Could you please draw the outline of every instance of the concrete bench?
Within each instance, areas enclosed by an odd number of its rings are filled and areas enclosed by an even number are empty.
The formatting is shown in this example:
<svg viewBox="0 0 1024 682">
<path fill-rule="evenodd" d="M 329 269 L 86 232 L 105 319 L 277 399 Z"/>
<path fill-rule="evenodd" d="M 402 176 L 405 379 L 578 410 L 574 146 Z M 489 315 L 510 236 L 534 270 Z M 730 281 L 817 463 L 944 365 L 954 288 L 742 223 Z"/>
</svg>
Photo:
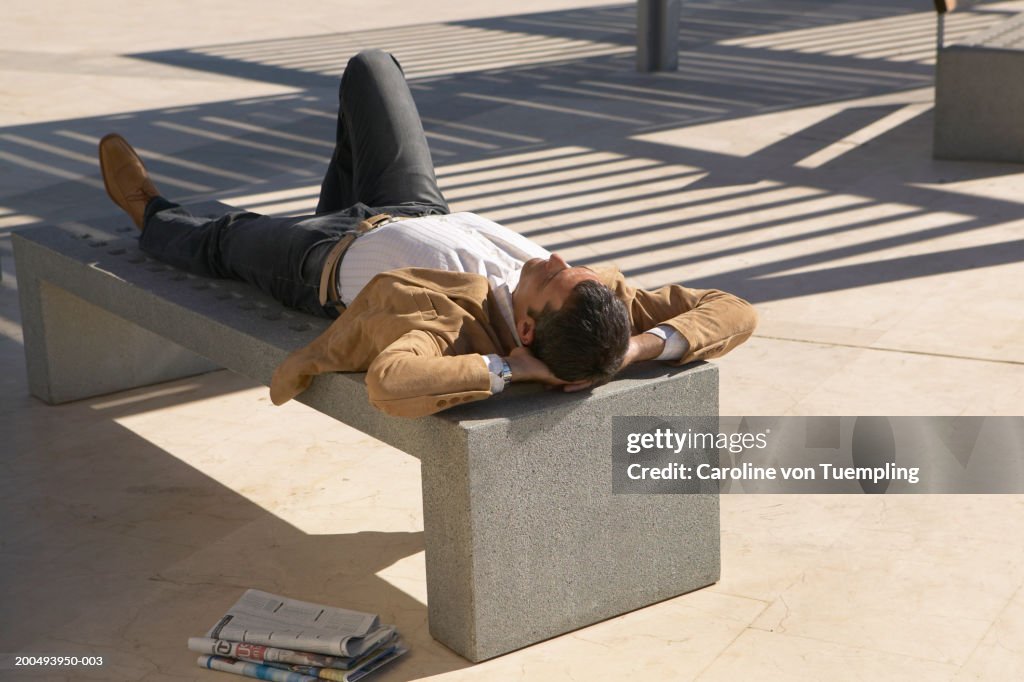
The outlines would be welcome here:
<svg viewBox="0 0 1024 682">
<path fill-rule="evenodd" d="M 934 130 L 934 157 L 941 159 L 1024 162 L 1024 14 L 1019 14 L 971 37 L 962 43 L 939 48 L 937 61 Z"/>
<path fill-rule="evenodd" d="M 517 386 L 495 398 L 414 420 L 389 417 L 369 406 L 362 374 L 333 374 L 319 377 L 299 401 L 421 459 L 430 633 L 470 661 L 480 661 L 715 582 L 720 572 L 718 495 L 612 495 L 611 415 L 717 415 L 718 403 L 717 369 L 702 363 L 684 370 L 655 365 L 643 367 L 582 397 Z M 290 310 L 242 283 L 198 278 L 147 258 L 138 248 L 134 227 L 116 229 L 37 227 L 13 234 L 31 393 L 49 403 L 59 403 L 173 379 L 224 367 L 267 385 L 275 367 L 291 351 L 311 341 L 328 322 Z M 195 212 L 222 212 L 225 207 L 200 206 Z"/>
</svg>

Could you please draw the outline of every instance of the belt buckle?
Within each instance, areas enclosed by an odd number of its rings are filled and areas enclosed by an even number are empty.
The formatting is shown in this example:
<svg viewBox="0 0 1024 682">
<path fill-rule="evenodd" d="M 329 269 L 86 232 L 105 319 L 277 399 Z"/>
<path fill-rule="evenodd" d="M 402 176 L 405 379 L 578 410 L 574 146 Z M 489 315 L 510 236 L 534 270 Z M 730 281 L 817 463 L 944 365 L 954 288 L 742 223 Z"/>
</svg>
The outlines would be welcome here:
<svg viewBox="0 0 1024 682">
<path fill-rule="evenodd" d="M 395 221 L 396 219 L 389 214 L 385 213 L 381 213 L 370 217 L 360 222 L 358 232 L 361 234 L 372 230 Z"/>
</svg>

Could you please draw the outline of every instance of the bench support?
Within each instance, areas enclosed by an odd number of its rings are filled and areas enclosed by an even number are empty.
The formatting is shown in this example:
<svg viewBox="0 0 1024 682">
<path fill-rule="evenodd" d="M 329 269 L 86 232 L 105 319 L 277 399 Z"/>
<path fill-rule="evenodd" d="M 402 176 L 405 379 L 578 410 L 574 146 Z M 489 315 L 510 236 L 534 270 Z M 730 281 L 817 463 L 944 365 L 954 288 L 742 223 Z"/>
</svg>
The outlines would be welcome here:
<svg viewBox="0 0 1024 682">
<path fill-rule="evenodd" d="M 636 495 L 612 494 L 612 414 L 715 414 L 717 410 L 717 368 L 705 365 L 674 375 L 661 368 L 614 382 L 586 398 L 547 402 L 546 409 L 513 418 L 490 418 L 469 429 L 459 446 L 449 450 L 436 449 L 422 456 L 423 495 L 430 632 L 434 637 L 472 661 L 483 660 L 717 582 L 720 573 L 718 495 L 698 494 Z"/>
<path fill-rule="evenodd" d="M 35 268 L 18 255 L 18 285 L 23 324 L 24 344 L 30 393 L 49 404 L 58 404 L 181 378 L 220 369 L 217 365 L 141 327 L 107 311 L 47 281 L 34 278 Z"/>
</svg>

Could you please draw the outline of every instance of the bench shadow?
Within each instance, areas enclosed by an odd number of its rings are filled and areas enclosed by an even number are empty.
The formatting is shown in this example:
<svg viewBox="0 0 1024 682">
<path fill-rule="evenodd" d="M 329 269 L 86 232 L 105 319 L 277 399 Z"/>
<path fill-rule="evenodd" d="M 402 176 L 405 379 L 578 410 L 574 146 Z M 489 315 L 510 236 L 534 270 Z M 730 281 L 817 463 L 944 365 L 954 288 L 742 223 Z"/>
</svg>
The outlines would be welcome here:
<svg viewBox="0 0 1024 682">
<path fill-rule="evenodd" d="M 130 680 L 142 673 L 177 668 L 194 657 L 184 646 L 189 636 L 201 636 L 247 588 L 258 588 L 302 599 L 379 613 L 383 622 L 394 623 L 411 646 L 411 654 L 381 679 L 409 680 L 466 667 L 469 663 L 429 637 L 425 605 L 376 574 L 398 562 L 423 551 L 423 532 L 365 532 L 323 535 L 303 531 L 117 423 L 121 420 L 168 405 L 214 398 L 222 393 L 206 381 L 163 384 L 178 391 L 150 397 L 151 388 L 121 393 L 114 404 L 106 399 L 80 401 L 57 407 L 21 405 L 17 411 L 0 413 L 1 430 L 9 436 L 1 447 L 4 547 L 0 570 L 5 606 L 0 615 L 0 639 L 14 651 L 30 651 L 56 643 L 65 652 L 105 656 L 105 674 Z M 310 488 L 316 486 L 316 472 L 310 472 Z"/>
<path fill-rule="evenodd" d="M 195 658 L 184 646 L 189 636 L 201 636 L 247 588 L 258 588 L 302 599 L 381 614 L 381 621 L 396 624 L 412 651 L 381 678 L 404 681 L 467 667 L 469 663 L 429 636 L 426 605 L 376 574 L 424 550 L 423 532 L 306 533 L 240 493 L 121 425 L 181 404 L 218 401 L 228 394 L 253 389 L 252 381 L 226 370 L 51 407 L 28 395 L 21 342 L 6 332 L 20 324 L 14 278 L 7 272 L 0 288 L 0 363 L 11 370 L 3 373 L 0 403 L 0 496 L 0 587 L 5 606 L 0 611 L 0 640 L 8 651 L 33 651 L 53 645 L 65 652 L 105 656 L 108 679 L 135 679 L 145 673 L 177 668 Z M 423 583 L 415 562 L 400 575 L 414 585 Z M 240 454 L 239 468 L 265 467 Z M 309 471 L 309 489 L 317 488 L 317 472 Z M 140 618 L 149 625 L 131 627 Z M 204 450 L 200 441 L 189 450 Z"/>
</svg>

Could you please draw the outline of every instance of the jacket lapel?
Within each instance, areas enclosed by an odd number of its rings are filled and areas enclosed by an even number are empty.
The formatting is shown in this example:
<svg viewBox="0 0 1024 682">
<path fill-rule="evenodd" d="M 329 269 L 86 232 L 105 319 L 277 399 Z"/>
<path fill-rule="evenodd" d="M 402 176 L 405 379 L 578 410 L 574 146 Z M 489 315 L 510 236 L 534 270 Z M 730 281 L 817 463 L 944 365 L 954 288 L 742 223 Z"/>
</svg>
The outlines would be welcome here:
<svg viewBox="0 0 1024 682">
<path fill-rule="evenodd" d="M 474 319 L 480 322 L 494 346 L 503 350 L 506 354 L 516 347 L 515 335 L 508 325 L 499 307 L 486 277 L 478 274 L 408 268 L 394 271 L 390 274 L 411 284 L 443 293 L 470 313 Z"/>
</svg>

